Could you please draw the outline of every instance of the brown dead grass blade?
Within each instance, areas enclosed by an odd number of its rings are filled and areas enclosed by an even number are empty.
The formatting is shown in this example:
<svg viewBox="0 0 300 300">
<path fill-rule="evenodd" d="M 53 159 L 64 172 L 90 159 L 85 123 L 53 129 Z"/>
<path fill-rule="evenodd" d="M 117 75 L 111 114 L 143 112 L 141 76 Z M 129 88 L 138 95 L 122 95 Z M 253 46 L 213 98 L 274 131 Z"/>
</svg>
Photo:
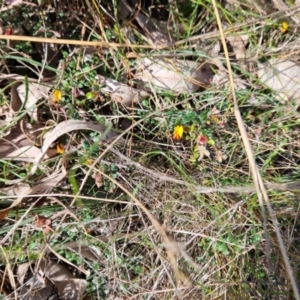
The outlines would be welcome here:
<svg viewBox="0 0 300 300">
<path fill-rule="evenodd" d="M 49 43 L 64 45 L 62 44 L 71 45 L 102 47 L 110 47 L 127 48 L 125 47 L 148 49 L 160 49 L 170 47 L 172 46 L 172 44 L 157 46 L 146 45 L 130 44 L 126 44 L 112 43 L 100 41 L 82 41 L 78 40 L 60 39 L 48 38 L 36 37 L 28 36 L 8 35 L 2 35 L 4 34 L 0 35 L 0 40 L 7 40 L 26 41 L 30 42 Z"/>
</svg>

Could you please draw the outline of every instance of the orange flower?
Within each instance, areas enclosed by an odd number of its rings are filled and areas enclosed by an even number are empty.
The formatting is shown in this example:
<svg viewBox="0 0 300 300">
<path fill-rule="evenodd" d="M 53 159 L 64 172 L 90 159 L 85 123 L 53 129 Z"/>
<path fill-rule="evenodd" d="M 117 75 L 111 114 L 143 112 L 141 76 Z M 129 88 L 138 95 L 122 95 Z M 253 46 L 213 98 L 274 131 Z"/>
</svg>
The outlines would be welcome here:
<svg viewBox="0 0 300 300">
<path fill-rule="evenodd" d="M 62 94 L 60 90 L 54 90 L 53 95 L 53 102 L 57 103 L 60 102 L 61 98 L 62 98 Z"/>
<path fill-rule="evenodd" d="M 182 138 L 184 130 L 184 127 L 181 125 L 177 125 L 174 129 L 173 134 L 173 138 L 174 140 L 178 140 Z"/>
<path fill-rule="evenodd" d="M 65 151 L 64 145 L 62 144 L 57 144 L 56 147 L 58 155 L 59 154 L 63 154 Z"/>
</svg>

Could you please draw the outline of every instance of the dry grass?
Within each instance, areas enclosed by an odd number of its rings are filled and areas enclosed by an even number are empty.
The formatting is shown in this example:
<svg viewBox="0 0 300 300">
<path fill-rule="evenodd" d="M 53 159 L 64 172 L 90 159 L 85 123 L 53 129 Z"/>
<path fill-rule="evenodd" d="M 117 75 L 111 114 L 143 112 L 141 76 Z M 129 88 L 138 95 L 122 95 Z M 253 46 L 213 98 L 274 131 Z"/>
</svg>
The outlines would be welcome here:
<svg viewBox="0 0 300 300">
<path fill-rule="evenodd" d="M 286 9 L 263 12 L 264 6 L 248 1 L 244 4 L 223 1 L 222 5 L 212 1 L 180 2 L 154 1 L 149 9 L 149 3 L 138 3 L 136 13 L 141 9 L 153 19 L 164 21 L 164 26 L 175 39 L 172 43 L 153 43 L 153 37 L 132 18 L 123 18 L 117 4 L 93 0 L 84 2 L 76 1 L 57 2 L 52 16 L 47 10 L 46 4 L 36 8 L 55 18 L 55 22 L 39 18 L 35 8 L 23 7 L 26 13 L 32 13 L 31 24 L 22 36 L 1 35 L 0 39 L 17 40 L 16 54 L 26 58 L 27 67 L 35 60 L 32 48 L 35 42 L 59 42 L 51 37 L 32 37 L 39 26 L 59 32 L 63 39 L 56 51 L 66 56 L 58 68 L 56 89 L 61 90 L 64 96 L 63 102 L 50 110 L 51 119 L 56 120 L 63 116 L 100 122 L 104 119 L 112 121 L 115 128 L 120 125 L 118 139 L 97 145 L 86 132 L 61 139 L 69 152 L 40 165 L 41 169 L 31 175 L 28 163 L 0 160 L 1 188 L 6 188 L 6 182 L 20 178 L 31 186 L 54 172 L 61 162 L 70 174 L 48 192 L 25 197 L 18 209 L 11 209 L 7 218 L 0 221 L 1 292 L 4 299 L 18 299 L 22 289 L 16 270 L 25 262 L 34 261 L 36 274 L 41 260 L 51 261 L 71 269 L 76 278 L 86 279 L 88 284 L 83 299 L 298 299 L 299 262 L 299 164 L 300 160 L 299 115 L 296 104 L 290 101 L 281 102 L 256 77 L 257 65 L 273 56 L 298 60 L 298 7 L 288 7 L 289 3 L 284 3 Z M 213 59 L 224 76 L 219 82 L 192 94 L 179 94 L 150 87 L 151 98 L 126 109 L 105 95 L 95 90 L 94 72 L 128 84 L 132 79 L 136 88 L 134 58 L 139 56 L 170 55 L 180 56 L 203 60 Z M 172 131 L 177 124 L 192 125 L 212 142 L 207 147 L 211 155 L 197 162 L 193 161 L 195 137 L 187 134 L 178 142 L 172 140 Z M 238 36 L 245 33 L 250 39 L 243 59 L 235 59 L 224 35 L 234 32 Z M 91 63 L 83 63 L 84 52 L 72 49 L 66 45 L 99 46 Z M 93 248 L 98 255 L 87 257 L 81 252 L 69 249 L 67 244 L 74 241 Z M 3 55 L 7 67 L 2 69 L 3 74 L 17 73 L 15 68 L 20 62 L 9 52 L 10 57 Z M 37 214 L 52 220 L 51 231 L 47 234 L 32 220 Z M 1 105 L 8 103 L 9 82 L 1 80 Z M 283 20 L 289 20 L 290 30 L 283 35 L 278 28 Z M 208 57 L 217 42 L 223 46 L 215 57 Z M 0 201 L 1 209 L 9 205 L 4 200 L 13 198 L 4 196 Z M 33 77 L 32 72 L 25 68 L 19 75 Z M 98 96 L 91 100 L 84 96 L 91 91 Z M 2 12 L 2 18 L 13 17 L 6 11 Z"/>
</svg>

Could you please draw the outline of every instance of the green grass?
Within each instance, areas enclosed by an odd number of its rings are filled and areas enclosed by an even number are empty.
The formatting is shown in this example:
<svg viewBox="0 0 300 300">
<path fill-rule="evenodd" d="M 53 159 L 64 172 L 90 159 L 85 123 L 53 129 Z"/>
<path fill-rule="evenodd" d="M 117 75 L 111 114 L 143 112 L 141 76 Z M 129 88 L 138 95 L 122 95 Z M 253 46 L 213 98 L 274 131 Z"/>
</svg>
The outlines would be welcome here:
<svg viewBox="0 0 300 300">
<path fill-rule="evenodd" d="M 177 94 L 173 92 L 151 87 L 151 96 L 131 108 L 125 108 L 102 92 L 103 85 L 96 80 L 97 74 L 137 87 L 135 78 L 135 59 L 128 59 L 125 55 L 134 50 L 129 48 L 99 48 L 89 61 L 82 61 L 83 55 L 65 45 L 59 46 L 60 59 L 58 67 L 44 66 L 34 43 L 16 42 L 15 51 L 3 50 L 0 56 L 7 64 L 1 73 L 22 75 L 29 85 L 28 79 L 35 78 L 32 68 L 38 73 L 42 67 L 58 74 L 53 89 L 61 91 L 62 99 L 54 104 L 50 95 L 39 102 L 43 126 L 49 126 L 67 119 L 85 120 L 98 123 L 110 122 L 122 135 L 124 129 L 117 128 L 124 118 L 132 121 L 135 126 L 127 130 L 125 145 L 112 146 L 138 165 L 131 164 L 110 150 L 110 142 L 104 143 L 98 134 L 90 131 L 80 131 L 60 137 L 57 141 L 65 146 L 66 152 L 43 162 L 35 175 L 30 175 L 32 163 L 0 158 L 0 208 L 5 208 L 17 198 L 6 194 L 4 189 L 21 182 L 32 187 L 63 165 L 69 172 L 63 180 L 43 193 L 39 205 L 33 203 L 40 197 L 24 198 L 18 207 L 10 210 L 7 218 L 0 221 L 0 277 L 5 287 L 0 293 L 12 299 L 13 287 L 5 268 L 14 274 L 19 266 L 30 261 L 37 264 L 39 259 L 47 259 L 70 268 L 76 277 L 88 280 L 83 299 L 174 299 L 175 295 L 183 299 L 276 299 L 293 296 L 271 220 L 267 214 L 267 228 L 271 243 L 271 252 L 267 249 L 261 209 L 256 192 L 232 193 L 198 193 L 192 186 L 219 187 L 253 185 L 247 154 L 243 145 L 233 110 L 234 105 L 228 84 L 212 85 L 195 93 Z M 236 88 L 238 104 L 261 176 L 265 182 L 282 183 L 299 180 L 299 135 L 300 121 L 295 103 L 281 102 L 256 77 L 257 61 L 262 62 L 279 53 L 274 48 L 281 48 L 285 57 L 295 58 L 295 50 L 289 49 L 287 41 L 297 41 L 298 33 L 291 30 L 282 35 L 278 29 L 282 16 L 260 20 L 258 11 L 247 5 L 218 5 L 224 27 L 242 25 L 235 34 L 245 33 L 250 37 L 246 51 L 248 64 L 232 59 L 233 72 L 245 88 Z M 62 38 L 80 39 L 82 26 L 78 18 L 86 25 L 84 40 L 105 37 L 111 42 L 145 44 L 145 31 L 135 23 L 123 20 L 109 1 L 105 1 L 96 9 L 96 1 L 85 2 L 69 1 L 74 10 L 85 12 L 74 17 L 62 3 L 57 3 L 53 13 L 46 12 L 42 18 L 34 8 L 25 5 L 0 13 L 2 19 L 12 18 L 3 26 L 16 28 L 22 20 L 13 17 L 14 12 L 20 16 L 33 15 L 25 28 L 34 36 L 41 26 L 50 38 L 52 31 L 60 32 Z M 216 31 L 217 25 L 211 1 L 198 1 L 180 2 L 154 1 L 154 7 L 159 7 L 168 14 L 172 33 L 178 40 Z M 294 273 L 295 279 L 299 280 L 298 214 L 299 191 L 272 189 L 268 193 Z M 151 56 L 176 54 L 181 59 L 206 60 L 210 58 L 209 51 L 219 39 L 212 37 L 197 41 L 191 41 L 173 48 L 158 50 L 135 49 L 137 54 Z M 138 198 L 174 239 L 181 250 L 173 249 L 145 212 L 137 206 L 134 198 Z M 11 83 L 2 79 L 0 89 L 0 110 L 10 106 Z M 92 259 L 67 247 L 70 242 L 87 245 L 99 254 L 98 259 Z M 16 123 L 28 113 L 24 104 L 10 123 L 0 124 L 0 131 L 13 130 Z M 46 233 L 34 223 L 37 215 L 53 219 L 50 232 Z M 199 160 L 197 145 L 200 138 L 210 155 Z M 172 137 L 176 125 L 184 126 L 184 136 L 177 142 Z M 216 60 L 225 65 L 224 54 L 221 50 Z M 161 179 L 162 175 L 173 178 L 173 182 Z M 20 60 L 27 66 L 18 71 Z M 16 274 L 17 287 L 23 285 Z M 156 11 L 150 18 L 160 19 Z M 65 30 L 61 22 L 72 25 Z M 176 183 L 175 179 L 184 181 L 186 185 Z M 131 33 L 124 33 L 124 25 Z M 65 208 L 69 214 L 60 214 Z M 6 120 L 3 112 L 0 120 Z M 33 125 L 37 121 L 27 120 Z M 144 12 L 149 15 L 145 5 Z"/>
</svg>

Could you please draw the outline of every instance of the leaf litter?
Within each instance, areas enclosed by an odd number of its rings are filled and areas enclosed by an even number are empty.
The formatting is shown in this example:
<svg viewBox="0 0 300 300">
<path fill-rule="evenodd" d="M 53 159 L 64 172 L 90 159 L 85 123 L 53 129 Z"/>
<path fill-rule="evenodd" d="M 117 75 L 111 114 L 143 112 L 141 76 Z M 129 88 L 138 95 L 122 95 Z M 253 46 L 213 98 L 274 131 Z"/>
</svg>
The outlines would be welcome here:
<svg viewBox="0 0 300 300">
<path fill-rule="evenodd" d="M 94 131 L 100 134 L 100 143 L 111 143 L 117 138 L 120 146 L 127 148 L 128 144 L 111 122 L 97 123 L 86 120 L 76 120 L 69 117 L 45 124 L 39 117 L 42 105 L 49 105 L 49 99 L 54 99 L 57 105 L 61 105 L 62 94 L 58 87 L 58 78 L 50 78 L 53 73 L 41 72 L 41 77 L 36 83 L 34 78 L 23 79 L 23 83 L 11 85 L 11 97 L 10 106 L 1 106 L 1 123 L 0 158 L 18 164 L 32 163 L 27 173 L 27 178 L 36 178 L 37 173 L 42 181 L 29 184 L 20 180 L 16 183 L 9 179 L 0 190 L 1 195 L 14 200 L 11 205 L 0 211 L 0 220 L 5 220 L 13 208 L 25 203 L 32 196 L 49 194 L 67 177 L 68 173 L 59 163 L 49 174 L 49 158 L 59 154 L 67 155 L 64 150 L 58 152 L 54 145 L 59 145 L 59 140 L 72 132 Z M 213 41 L 215 45 L 210 53 L 213 57 L 201 59 L 185 59 L 184 53 L 177 53 L 173 57 L 162 53 L 158 56 L 137 57 L 132 63 L 134 67 L 130 75 L 134 80 L 134 84 L 123 76 L 119 81 L 99 74 L 94 78 L 101 84 L 101 96 L 106 94 L 121 111 L 124 107 L 131 108 L 132 116 L 143 100 L 153 100 L 158 95 L 168 91 L 180 97 L 187 95 L 195 100 L 202 92 L 216 89 L 227 88 L 229 79 L 226 68 L 217 56 L 222 56 L 220 43 Z M 34 299 L 46 299 L 55 286 L 61 299 L 80 299 L 87 287 L 87 280 L 76 277 L 66 268 L 56 261 L 42 259 L 39 263 L 35 261 L 19 265 L 18 278 L 22 288 L 20 295 L 29 295 Z M 276 96 L 280 96 L 285 100 L 292 100 L 297 102 L 299 97 L 298 64 L 290 60 L 271 59 L 259 65 L 258 77 L 261 83 L 271 89 Z M 126 2 L 118 3 L 119 12 L 124 22 L 123 26 L 131 28 L 132 24 L 140 31 L 140 37 L 154 47 L 165 45 L 175 45 L 176 38 L 141 10 L 133 7 Z M 190 282 L 178 267 L 177 258 L 184 253 L 172 238 L 168 239 L 167 231 L 149 216 L 158 232 L 160 232 L 166 245 L 168 257 L 176 279 L 175 286 L 189 288 Z M 218 143 L 209 148 L 206 142 L 199 141 L 194 149 L 197 153 L 197 163 L 216 163 L 220 167 L 228 157 Z M 237 34 L 226 38 L 240 67 L 247 70 L 249 66 L 246 59 L 249 54 L 247 50 L 249 39 L 248 34 Z M 72 242 L 64 245 L 78 255 L 94 261 L 100 260 L 104 257 L 97 249 L 81 243 Z M 54 68 L 58 65 L 57 54 L 49 47 L 45 54 L 42 46 L 38 43 L 34 46 L 42 56 L 42 62 Z M 38 228 L 45 228 L 44 235 L 52 233 L 52 221 L 47 217 L 38 214 L 34 225 Z M 183 128 L 181 124 L 175 127 L 173 134 L 174 140 L 182 142 Z M 93 170 L 92 175 L 98 188 L 105 185 L 105 178 Z M 236 75 L 235 82 L 237 90 L 247 90 L 248 86 Z M 15 80 L 18 74 L 0 75 L 0 80 Z M 220 131 L 230 130 L 225 122 L 215 121 Z M 215 249 L 216 253 L 226 248 L 226 256 L 231 252 L 223 245 Z M 225 109 L 219 105 L 217 110 L 212 104 L 212 110 L 224 113 Z M 7 1 L 8 5 L 12 6 L 23 1 Z M 155 179 L 164 182 L 163 173 Z M 131 164 L 142 168 L 142 164 L 132 162 Z M 89 57 L 84 57 L 82 61 L 93 60 Z M 215 162 L 214 161 L 211 149 L 215 150 Z M 81 146 L 76 145 L 75 149 L 79 151 Z M 11 232 L 2 241 L 7 241 Z M 137 182 L 142 182 L 146 174 Z M 230 112 L 230 100 L 227 108 Z M 14 229 L 19 225 L 18 221 Z M 190 256 L 184 256 L 188 260 Z"/>
<path fill-rule="evenodd" d="M 70 299 L 79 300 L 84 293 L 87 285 L 86 280 L 77 278 L 65 267 L 62 265 L 50 260 L 46 261 L 42 259 L 34 268 L 33 263 L 30 262 L 19 265 L 17 273 L 19 282 L 22 286 L 20 293 L 20 295 L 24 297 L 25 295 L 31 299 L 37 300 L 38 299 L 47 299 L 54 292 L 56 287 L 59 297 L 58 299 Z"/>
<path fill-rule="evenodd" d="M 300 68 L 299 64 L 293 61 L 289 60 L 282 60 L 273 58 L 264 63 L 260 64 L 258 74 L 258 76 L 262 83 L 264 83 L 267 87 L 276 92 L 276 97 L 280 100 L 285 102 L 290 101 L 294 101 L 298 106 L 300 103 Z"/>
</svg>

